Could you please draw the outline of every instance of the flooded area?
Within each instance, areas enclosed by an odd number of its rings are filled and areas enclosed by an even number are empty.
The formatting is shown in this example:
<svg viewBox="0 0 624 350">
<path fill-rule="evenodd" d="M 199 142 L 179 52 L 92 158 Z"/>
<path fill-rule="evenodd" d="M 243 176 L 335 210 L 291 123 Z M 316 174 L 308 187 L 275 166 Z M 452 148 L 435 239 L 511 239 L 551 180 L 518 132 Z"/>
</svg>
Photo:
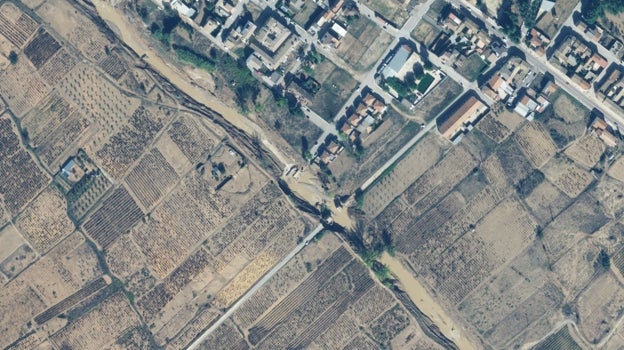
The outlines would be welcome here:
<svg viewBox="0 0 624 350">
<path fill-rule="evenodd" d="M 442 333 L 456 344 L 460 350 L 471 350 L 478 349 L 463 334 L 461 329 L 433 298 L 424 287 L 402 264 L 398 259 L 393 257 L 386 253 L 381 256 L 380 262 L 386 265 L 399 281 L 402 288 L 423 313 L 429 317 L 439 328 Z"/>
</svg>

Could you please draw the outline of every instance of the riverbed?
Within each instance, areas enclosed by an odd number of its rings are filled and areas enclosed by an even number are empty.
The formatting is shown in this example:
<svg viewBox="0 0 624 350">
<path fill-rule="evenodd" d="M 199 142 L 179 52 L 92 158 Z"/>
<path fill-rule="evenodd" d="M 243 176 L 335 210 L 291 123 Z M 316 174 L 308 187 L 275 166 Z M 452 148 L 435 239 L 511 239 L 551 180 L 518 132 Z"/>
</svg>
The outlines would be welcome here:
<svg viewBox="0 0 624 350">
<path fill-rule="evenodd" d="M 451 340 L 462 350 L 473 350 L 478 348 L 464 335 L 462 329 L 445 311 L 427 291 L 424 287 L 402 264 L 399 259 L 393 257 L 386 253 L 381 256 L 380 262 L 387 266 L 395 277 L 398 279 L 402 288 L 421 311 L 431 319 L 439 328 L 444 335 Z"/>
</svg>

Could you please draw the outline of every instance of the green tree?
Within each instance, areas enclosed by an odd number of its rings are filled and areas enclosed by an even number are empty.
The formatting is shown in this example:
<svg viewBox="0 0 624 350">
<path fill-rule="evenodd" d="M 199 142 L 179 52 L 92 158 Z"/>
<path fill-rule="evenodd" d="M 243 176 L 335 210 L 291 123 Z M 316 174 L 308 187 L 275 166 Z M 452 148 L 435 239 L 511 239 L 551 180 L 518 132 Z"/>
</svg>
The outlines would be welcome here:
<svg viewBox="0 0 624 350">
<path fill-rule="evenodd" d="M 18 56 L 16 52 L 11 50 L 8 56 L 9 62 L 13 65 L 17 63 L 18 61 Z"/>
</svg>

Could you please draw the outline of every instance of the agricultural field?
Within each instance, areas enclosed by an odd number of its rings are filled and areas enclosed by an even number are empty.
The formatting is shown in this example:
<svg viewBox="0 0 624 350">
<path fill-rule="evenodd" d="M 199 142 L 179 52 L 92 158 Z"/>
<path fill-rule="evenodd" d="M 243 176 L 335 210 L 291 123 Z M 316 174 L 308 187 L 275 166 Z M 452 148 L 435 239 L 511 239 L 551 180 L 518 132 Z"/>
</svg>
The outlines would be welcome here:
<svg viewBox="0 0 624 350">
<path fill-rule="evenodd" d="M 378 13 L 382 16 L 387 20 L 393 23 L 397 28 L 401 28 L 405 22 L 409 18 L 408 7 L 413 3 L 418 3 L 411 1 L 391 0 L 387 1 L 377 0 L 367 0 L 363 2 L 363 3 L 374 11 Z"/>
<path fill-rule="evenodd" d="M 539 114 L 536 118 L 550 134 L 558 149 L 562 149 L 575 140 L 583 136 L 589 122 L 589 110 L 575 99 L 560 88 L 551 96 L 552 105 L 547 108 L 543 113 Z"/>
<path fill-rule="evenodd" d="M 323 59 L 323 61 L 317 64 L 315 68 L 313 77 L 321 84 L 321 87 L 308 107 L 327 120 L 333 120 L 334 116 L 338 113 L 350 95 L 356 88 L 358 83 L 348 72 L 342 69 L 327 59 Z"/>
<path fill-rule="evenodd" d="M 321 239 L 312 243 L 269 280 L 256 294 L 239 308 L 230 319 L 221 325 L 200 344 L 201 349 L 229 348 L 246 349 L 251 347 L 266 348 L 314 348 L 353 349 L 395 347 L 403 347 L 423 349 L 437 349 L 442 348 L 426 337 L 411 314 L 398 301 L 391 292 L 376 281 L 361 261 L 346 249 L 334 234 L 326 233 Z"/>
<path fill-rule="evenodd" d="M 337 48 L 336 53 L 340 58 L 353 67 L 354 70 L 363 72 L 371 69 L 388 47 L 392 41 L 392 37 L 380 28 L 377 24 L 367 17 L 359 16 L 359 18 L 347 27 L 348 32 L 341 42 L 341 45 Z"/>
<path fill-rule="evenodd" d="M 450 78 L 447 77 L 417 103 L 415 108 L 410 111 L 410 115 L 415 117 L 417 120 L 421 120 L 427 122 L 433 119 L 447 107 L 450 105 L 450 101 L 454 101 L 463 92 L 463 88 L 456 82 Z"/>
<path fill-rule="evenodd" d="M 446 151 L 419 150 L 420 143 L 413 148 L 422 158 L 429 153 L 434 163 L 421 160 L 408 161 L 410 154 L 396 164 L 392 170 L 364 193 L 362 209 L 367 215 L 362 229 L 364 239 L 389 241 L 400 260 L 435 297 L 437 302 L 483 342 L 485 348 L 519 348 L 544 341 L 565 344 L 597 344 L 622 316 L 618 307 L 622 291 L 620 279 L 609 272 L 609 259 L 623 266 L 622 241 L 619 232 L 623 201 L 618 181 L 588 168 L 598 166 L 605 148 L 593 135 L 583 136 L 584 128 L 564 145 L 556 144 L 543 120 L 526 121 L 512 113 L 491 111 L 461 142 Z M 585 113 L 560 94 L 561 108 L 578 115 L 567 117 L 566 125 L 584 125 Z M 578 313 L 577 325 L 581 332 L 567 337 L 558 334 L 564 315 L 569 319 L 574 313 Z M 603 288 L 607 294 L 600 303 L 590 297 L 589 288 Z M 393 174 L 404 167 L 411 169 L 395 179 Z M 594 287 L 597 282 L 610 285 Z M 619 169 L 618 160 L 612 167 Z M 608 171 L 616 176 L 618 170 Z"/>
<path fill-rule="evenodd" d="M 422 19 L 416 26 L 410 35 L 417 42 L 422 44 L 426 47 L 430 47 L 433 43 L 441 31 L 436 25 L 432 24 L 426 19 Z"/>
<path fill-rule="evenodd" d="M 95 24 L 80 4 L 57 0 L 44 0 L 28 15 L 18 7 L 22 4 L 4 3 L 0 6 L 0 49 L 17 51 L 17 63 L 2 65 L 0 134 L 0 234 L 3 244 L 0 253 L 0 349 L 13 344 L 15 348 L 30 349 L 39 347 L 87 349 L 112 348 L 183 348 L 218 317 L 300 242 L 313 225 L 309 217 L 302 215 L 280 189 L 275 180 L 257 166 L 246 140 L 212 122 L 221 116 L 197 109 L 170 85 L 156 84 L 165 80 L 135 66 L 139 60 L 116 42 L 109 32 Z M 349 93 L 355 86 L 354 80 L 332 65 L 326 75 L 328 83 L 342 88 L 337 94 Z"/>
<path fill-rule="evenodd" d="M 403 116 L 392 107 L 389 107 L 384 116 L 383 123 L 368 137 L 362 143 L 362 149 L 360 153 L 348 153 L 346 157 L 338 157 L 329 167 L 333 177 L 337 179 L 336 184 L 340 189 L 341 192 L 353 191 L 360 186 L 367 180 L 412 138 L 422 131 L 419 124 Z"/>
</svg>

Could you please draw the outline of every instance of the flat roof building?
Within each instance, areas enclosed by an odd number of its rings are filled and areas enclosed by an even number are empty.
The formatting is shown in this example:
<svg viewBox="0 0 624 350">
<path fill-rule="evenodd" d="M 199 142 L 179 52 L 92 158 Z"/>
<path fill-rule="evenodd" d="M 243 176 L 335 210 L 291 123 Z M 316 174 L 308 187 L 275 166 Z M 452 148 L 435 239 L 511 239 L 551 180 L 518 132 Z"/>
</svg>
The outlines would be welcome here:
<svg viewBox="0 0 624 350">
<path fill-rule="evenodd" d="M 401 45 L 390 61 L 389 61 L 384 69 L 383 68 L 382 74 L 385 79 L 396 76 L 395 75 L 399 72 L 410 57 L 412 53 L 412 49 L 407 45 Z"/>
</svg>

